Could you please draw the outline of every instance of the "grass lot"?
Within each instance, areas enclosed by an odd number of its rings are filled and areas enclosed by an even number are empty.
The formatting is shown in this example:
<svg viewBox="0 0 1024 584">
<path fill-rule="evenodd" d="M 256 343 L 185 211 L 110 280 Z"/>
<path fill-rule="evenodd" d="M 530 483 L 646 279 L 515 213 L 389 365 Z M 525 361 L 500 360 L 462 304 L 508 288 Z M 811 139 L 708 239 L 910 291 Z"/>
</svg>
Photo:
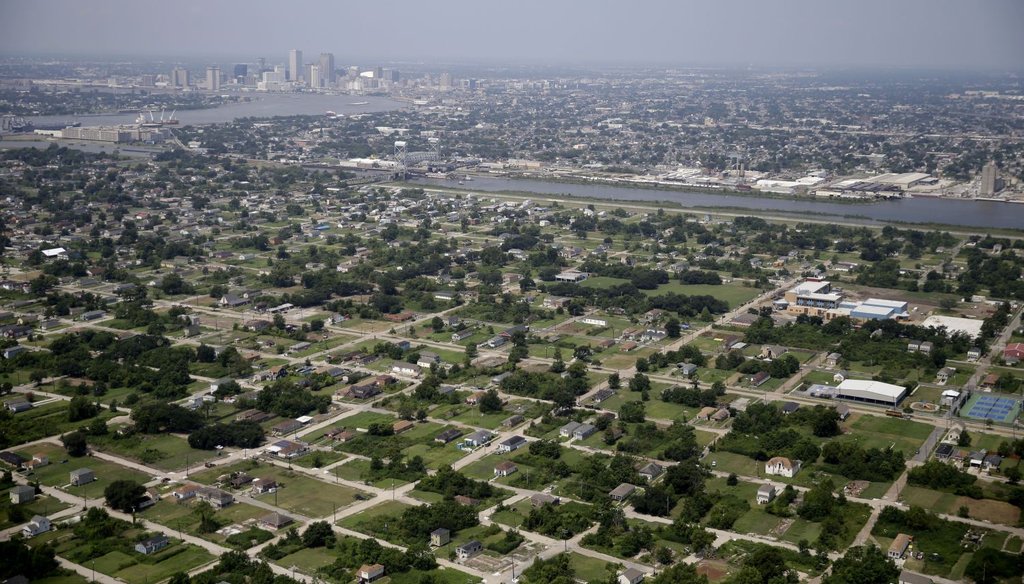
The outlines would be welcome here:
<svg viewBox="0 0 1024 584">
<path fill-rule="evenodd" d="M 44 485 L 61 488 L 68 492 L 79 496 L 86 495 L 91 498 L 101 497 L 105 487 L 115 480 L 128 479 L 143 483 L 152 480 L 150 476 L 114 463 L 92 457 L 69 458 L 62 448 L 48 444 L 41 444 L 18 452 L 30 459 L 32 454 L 39 453 L 47 455 L 52 463 L 37 469 L 31 477 L 32 480 L 37 480 Z M 72 488 L 69 483 L 69 472 L 81 468 L 91 468 L 94 472 L 97 480 L 87 485 Z M 66 459 L 67 463 L 60 463 Z"/>
<path fill-rule="evenodd" d="M 585 556 L 574 552 L 569 553 L 570 564 L 575 570 L 577 579 L 589 582 L 594 582 L 607 580 L 609 576 L 616 572 L 608 568 L 609 563 L 603 561 L 589 556 Z"/>
<path fill-rule="evenodd" d="M 119 440 L 114 434 L 102 437 L 90 437 L 90 444 L 98 450 L 111 453 L 161 470 L 170 471 L 184 468 L 187 464 L 191 465 L 217 457 L 217 452 L 194 449 L 190 447 L 186 439 L 171 434 L 145 435 L 136 434 Z"/>
<path fill-rule="evenodd" d="M 173 499 L 167 498 L 162 500 L 155 505 L 138 514 L 142 518 L 225 546 L 226 537 L 216 533 L 203 533 L 199 532 L 200 518 L 194 514 L 195 501 L 178 504 Z M 213 517 L 221 526 L 236 525 L 242 525 L 269 513 L 265 509 L 242 503 L 237 502 L 223 509 L 216 510 Z"/>
<path fill-rule="evenodd" d="M 17 505 L 24 517 L 24 521 L 11 521 L 9 514 L 11 509 L 15 506 L 10 503 L 9 488 L 0 492 L 0 529 L 5 529 L 19 524 L 29 520 L 35 515 L 48 515 L 68 508 L 70 505 L 53 497 L 42 495 L 37 495 L 35 500 L 30 503 L 25 503 Z"/>
<path fill-rule="evenodd" d="M 398 501 L 384 501 L 356 514 L 344 517 L 337 522 L 339 526 L 370 535 L 377 535 L 376 525 L 381 519 L 399 516 L 406 509 L 412 506 Z"/>
<path fill-rule="evenodd" d="M 967 506 L 969 510 L 969 518 L 1012 526 L 1017 526 L 1020 518 L 1020 508 L 1005 502 L 989 499 L 974 499 L 943 492 L 908 485 L 901 492 L 901 498 L 910 505 L 917 505 L 937 513 L 956 515 L 961 506 Z"/>
<path fill-rule="evenodd" d="M 257 497 L 262 501 L 274 504 L 284 509 L 312 518 L 324 517 L 332 514 L 335 508 L 340 509 L 352 503 L 361 492 L 355 489 L 314 479 L 292 470 L 264 463 L 245 461 L 228 467 L 213 469 L 192 475 L 193 480 L 207 484 L 214 484 L 219 476 L 237 471 L 244 471 L 253 476 L 275 478 L 281 486 L 276 493 L 268 493 Z M 364 493 L 360 496 L 368 496 Z"/>
<path fill-rule="evenodd" d="M 68 402 L 60 400 L 44 404 L 27 411 L 15 414 L 9 419 L 4 422 L 6 438 L 6 443 L 13 445 L 29 442 L 42 438 L 72 431 L 89 424 L 92 420 L 85 420 L 74 422 L 67 422 Z M 104 408 L 97 416 L 108 419 L 117 415 Z"/>
<path fill-rule="evenodd" d="M 898 450 L 902 450 L 908 458 L 914 455 L 930 434 L 934 426 L 918 422 L 903 419 L 861 414 L 855 414 L 843 425 L 849 429 L 855 430 L 851 439 L 857 441 L 867 448 L 874 447 L 885 449 L 892 447 Z"/>
</svg>

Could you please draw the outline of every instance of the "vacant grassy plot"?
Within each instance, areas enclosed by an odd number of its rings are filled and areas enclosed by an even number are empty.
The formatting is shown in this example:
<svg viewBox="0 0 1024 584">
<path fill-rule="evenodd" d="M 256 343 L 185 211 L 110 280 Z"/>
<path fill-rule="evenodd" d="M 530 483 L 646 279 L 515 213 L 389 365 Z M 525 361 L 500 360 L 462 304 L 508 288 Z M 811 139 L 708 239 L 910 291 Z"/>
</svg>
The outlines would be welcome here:
<svg viewBox="0 0 1024 584">
<path fill-rule="evenodd" d="M 120 439 L 113 435 L 91 438 L 90 443 L 98 450 L 111 453 L 161 470 L 170 471 L 184 468 L 186 464 L 191 465 L 217 457 L 217 452 L 191 448 L 186 439 L 170 434 L 148 435 L 136 434 Z"/>
<path fill-rule="evenodd" d="M 1018 526 L 1020 515 L 1020 509 L 1014 505 L 1001 501 L 990 499 L 974 499 L 943 492 L 908 485 L 901 491 L 901 495 L 908 504 L 920 506 L 938 513 L 956 515 L 961 506 L 966 506 L 969 511 L 968 516 L 973 519 L 1013 526 Z"/>
<path fill-rule="evenodd" d="M 35 580 L 35 584 L 85 584 L 90 581 L 78 574 L 70 571 L 65 571 L 65 573 L 40 579 Z"/>
<path fill-rule="evenodd" d="M 215 532 L 211 533 L 204 533 L 199 530 L 200 520 L 199 516 L 194 513 L 195 501 L 180 504 L 170 499 L 164 499 L 139 514 L 144 519 L 220 544 L 225 545 L 226 537 Z M 264 509 L 242 503 L 236 502 L 223 509 L 216 510 L 212 518 L 221 526 L 241 525 L 251 520 L 260 518 L 269 512 Z"/>
<path fill-rule="evenodd" d="M 708 295 L 727 302 L 730 308 L 735 308 L 753 299 L 760 293 L 759 289 L 732 284 L 712 285 L 687 285 L 676 282 L 659 285 L 656 290 L 651 291 L 647 290 L 641 291 L 647 296 L 659 296 L 670 292 L 688 296 Z"/>
<path fill-rule="evenodd" d="M 29 520 L 33 515 L 48 515 L 69 508 L 69 504 L 52 497 L 44 495 L 38 495 L 34 501 L 17 505 L 10 504 L 9 490 L 3 490 L 0 494 L 0 529 L 9 528 Z M 13 507 L 18 508 L 25 520 L 19 521 L 11 521 L 10 514 Z"/>
<path fill-rule="evenodd" d="M 846 425 L 856 431 L 852 438 L 866 447 L 874 447 L 885 449 L 892 447 L 898 450 L 902 450 L 907 457 L 913 456 L 930 434 L 934 426 L 927 424 L 901 419 L 870 415 L 854 414 Z"/>
<path fill-rule="evenodd" d="M 4 421 L 5 431 L 5 440 L 7 444 L 16 445 L 40 439 L 49 436 L 57 435 L 75 430 L 90 423 L 92 419 L 73 422 L 67 422 L 68 401 L 53 401 L 13 415 Z M 104 408 L 97 416 L 103 419 L 109 419 L 117 415 Z"/>
<path fill-rule="evenodd" d="M 152 480 L 150 476 L 114 463 L 92 457 L 69 458 L 62 448 L 47 444 L 41 444 L 19 452 L 28 458 L 37 453 L 48 455 L 51 463 L 34 471 L 31 478 L 47 486 L 58 487 L 70 493 L 80 496 L 87 494 L 89 498 L 101 497 L 106 486 L 119 479 L 128 479 L 143 483 Z M 81 468 L 88 468 L 94 471 L 96 480 L 88 485 L 74 487 L 70 486 L 69 472 Z M 63 459 L 68 461 L 62 464 Z"/>
<path fill-rule="evenodd" d="M 370 496 L 355 489 L 310 478 L 304 475 L 275 466 L 263 465 L 257 471 L 261 477 L 273 477 L 281 485 L 276 493 L 268 493 L 257 497 L 262 501 L 276 505 L 282 508 L 311 518 L 324 517 L 332 514 L 334 510 L 347 506 L 356 500 L 357 495 Z"/>
<path fill-rule="evenodd" d="M 180 571 L 187 572 L 196 567 L 201 566 L 216 560 L 216 558 L 201 548 L 186 544 L 177 544 L 185 548 L 178 553 L 166 556 L 166 559 L 152 564 L 148 563 L 137 563 L 110 574 L 131 584 L 157 582 L 161 581 Z M 174 550 L 177 546 L 173 545 L 155 555 L 160 556 Z"/>
<path fill-rule="evenodd" d="M 614 565 L 601 560 L 573 552 L 569 552 L 569 556 L 570 564 L 576 572 L 577 579 L 589 582 L 604 581 L 617 571 Z"/>
</svg>

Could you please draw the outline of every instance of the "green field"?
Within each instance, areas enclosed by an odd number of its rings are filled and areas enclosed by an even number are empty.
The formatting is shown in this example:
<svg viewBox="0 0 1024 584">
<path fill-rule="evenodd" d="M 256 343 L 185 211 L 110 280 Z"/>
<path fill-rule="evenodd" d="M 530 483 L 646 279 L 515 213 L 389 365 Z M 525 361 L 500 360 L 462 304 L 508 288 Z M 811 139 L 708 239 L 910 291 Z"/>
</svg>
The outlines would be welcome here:
<svg viewBox="0 0 1024 584">
<path fill-rule="evenodd" d="M 41 444 L 18 452 L 27 458 L 31 458 L 33 454 L 40 453 L 49 456 L 50 464 L 34 471 L 30 478 L 48 486 L 59 487 L 70 493 L 80 496 L 86 495 L 90 498 L 102 497 L 104 488 L 115 480 L 128 479 L 143 483 L 148 482 L 152 477 L 141 472 L 93 457 L 69 458 L 62 448 L 48 444 Z M 81 468 L 88 468 L 94 471 L 97 480 L 87 485 L 76 487 L 70 486 L 69 472 Z"/>
<path fill-rule="evenodd" d="M 95 449 L 117 455 L 161 470 L 170 471 L 182 469 L 187 465 L 192 465 L 217 457 L 217 452 L 191 448 L 185 439 L 169 434 L 149 435 L 135 434 L 121 439 L 113 435 L 91 438 L 90 443 Z"/>
<path fill-rule="evenodd" d="M 903 419 L 870 415 L 856 414 L 845 424 L 855 431 L 851 439 L 856 441 L 868 448 L 873 447 L 884 449 L 893 448 L 903 451 L 908 458 L 913 456 L 931 433 L 934 427 L 932 425 Z"/>
</svg>

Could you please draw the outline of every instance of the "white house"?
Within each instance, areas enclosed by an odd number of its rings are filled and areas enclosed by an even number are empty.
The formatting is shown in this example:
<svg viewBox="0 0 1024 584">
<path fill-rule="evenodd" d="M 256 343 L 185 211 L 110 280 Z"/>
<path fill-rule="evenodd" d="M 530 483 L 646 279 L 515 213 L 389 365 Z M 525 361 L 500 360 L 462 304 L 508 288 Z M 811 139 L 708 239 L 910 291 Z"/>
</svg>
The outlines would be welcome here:
<svg viewBox="0 0 1024 584">
<path fill-rule="evenodd" d="M 801 465 L 801 461 L 793 461 L 784 457 L 773 457 L 765 463 L 765 473 L 768 475 L 775 475 L 790 478 L 794 477 L 799 472 Z"/>
<path fill-rule="evenodd" d="M 50 521 L 46 516 L 36 515 L 22 528 L 22 532 L 25 537 L 28 538 L 44 533 L 50 530 L 52 526 Z"/>
</svg>

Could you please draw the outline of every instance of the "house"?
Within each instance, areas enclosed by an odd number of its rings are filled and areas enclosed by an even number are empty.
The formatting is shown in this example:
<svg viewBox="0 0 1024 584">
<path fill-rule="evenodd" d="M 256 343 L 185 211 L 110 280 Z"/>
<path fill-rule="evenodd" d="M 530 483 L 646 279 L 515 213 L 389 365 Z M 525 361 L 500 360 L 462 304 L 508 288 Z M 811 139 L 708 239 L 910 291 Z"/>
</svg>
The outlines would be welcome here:
<svg viewBox="0 0 1024 584">
<path fill-rule="evenodd" d="M 566 438 L 571 437 L 575 431 L 581 424 L 578 422 L 573 421 L 566 424 L 560 428 L 559 433 L 560 436 Z"/>
<path fill-rule="evenodd" d="M 688 377 L 696 373 L 698 369 L 697 365 L 690 363 L 681 363 L 677 365 L 677 371 L 682 375 Z"/>
<path fill-rule="evenodd" d="M 898 584 L 934 584 L 934 580 L 926 576 L 905 570 L 902 570 L 899 576 Z"/>
<path fill-rule="evenodd" d="M 250 301 L 246 298 L 240 297 L 232 293 L 228 293 L 223 295 L 219 301 L 219 305 L 222 307 L 235 308 L 248 304 Z"/>
<path fill-rule="evenodd" d="M 1003 457 L 995 453 L 990 453 L 985 456 L 981 465 L 984 470 L 990 470 L 988 471 L 997 470 L 1002 465 Z"/>
<path fill-rule="evenodd" d="M 524 437 L 516 435 L 518 436 L 513 436 L 499 443 L 497 450 L 504 453 L 511 452 L 516 450 L 526 445 L 528 442 Z"/>
<path fill-rule="evenodd" d="M 1002 361 L 1007 362 L 1007 365 L 1013 365 L 1024 360 L 1024 342 L 1013 342 L 1007 344 L 1006 348 L 1002 349 Z"/>
<path fill-rule="evenodd" d="M 365 584 L 376 581 L 384 576 L 385 572 L 385 567 L 380 564 L 372 564 L 370 565 L 364 565 L 360 567 L 357 573 L 359 584 Z"/>
<path fill-rule="evenodd" d="M 478 430 L 466 436 L 463 442 L 464 445 L 471 447 L 477 447 L 482 446 L 490 442 L 494 438 L 494 434 L 486 430 Z"/>
<path fill-rule="evenodd" d="M 16 453 L 8 451 L 2 451 L 0 454 L 0 461 L 16 469 L 21 467 L 24 464 L 25 460 L 22 456 Z"/>
<path fill-rule="evenodd" d="M 465 330 L 454 332 L 451 336 L 451 340 L 453 343 L 457 343 L 467 339 L 471 337 L 476 332 L 472 329 L 463 329 Z"/>
<path fill-rule="evenodd" d="M 979 468 L 983 465 L 985 458 L 988 454 L 986 450 L 978 450 L 970 453 L 968 459 L 969 466 Z"/>
<path fill-rule="evenodd" d="M 912 537 L 903 533 L 899 533 L 892 542 L 887 553 L 888 557 L 893 560 L 898 560 L 903 558 L 912 541 Z"/>
<path fill-rule="evenodd" d="M 29 486 L 17 485 L 11 489 L 9 493 L 10 499 L 10 504 L 15 505 L 29 503 L 34 500 L 36 495 L 34 487 Z"/>
<path fill-rule="evenodd" d="M 990 389 L 995 388 L 999 381 L 1000 377 L 999 373 L 990 373 L 985 376 L 981 382 L 981 387 Z"/>
<path fill-rule="evenodd" d="M 251 491 L 254 495 L 258 495 L 275 492 L 279 488 L 278 484 L 274 478 L 264 477 L 266 478 L 259 478 L 252 481 L 252 486 Z"/>
<path fill-rule="evenodd" d="M 474 556 L 483 550 L 483 544 L 477 540 L 472 540 L 456 548 L 456 556 L 460 561 L 464 561 Z"/>
<path fill-rule="evenodd" d="M 569 305 L 572 299 L 566 297 L 552 296 L 547 296 L 542 302 L 542 308 L 552 309 L 563 308 Z"/>
<path fill-rule="evenodd" d="M 934 346 L 934 344 L 930 341 L 926 341 L 919 344 L 919 351 L 926 354 L 930 354 Z"/>
<path fill-rule="evenodd" d="M 272 433 L 277 436 L 284 436 L 296 432 L 302 428 L 303 424 L 296 420 L 286 420 L 275 425 L 271 429 Z"/>
<path fill-rule="evenodd" d="M 617 584 L 638 584 L 643 581 L 645 577 L 645 573 L 635 568 L 628 568 L 619 575 L 617 580 Z"/>
<path fill-rule="evenodd" d="M 24 537 L 29 538 L 46 532 L 50 530 L 52 526 L 50 521 L 46 516 L 36 515 L 22 528 L 22 533 Z"/>
<path fill-rule="evenodd" d="M 25 411 L 29 410 L 33 408 L 33 404 L 27 400 L 21 399 L 17 399 L 19 400 L 9 401 L 5 403 L 6 408 L 12 413 L 16 414 Z"/>
<path fill-rule="evenodd" d="M 463 495 L 457 495 L 453 497 L 454 501 L 459 504 L 465 506 L 477 506 L 480 502 L 478 499 Z"/>
<path fill-rule="evenodd" d="M 505 477 L 515 473 L 518 469 L 517 465 L 510 461 L 502 461 L 494 466 L 494 475 L 498 477 Z"/>
<path fill-rule="evenodd" d="M 851 415 L 851 411 L 849 407 L 845 404 L 838 404 L 834 408 L 839 416 L 839 421 L 844 421 Z"/>
<path fill-rule="evenodd" d="M 785 457 L 773 457 L 766 462 L 765 467 L 765 473 L 769 475 L 776 475 L 791 478 L 799 472 L 801 465 L 801 461 L 792 461 Z"/>
<path fill-rule="evenodd" d="M 293 523 L 294 521 L 291 517 L 277 512 L 273 512 L 261 517 L 258 522 L 259 526 L 271 530 L 278 530 Z"/>
<path fill-rule="evenodd" d="M 229 484 L 232 488 L 239 489 L 255 481 L 255 478 L 244 472 L 237 472 L 232 474 L 231 478 L 229 480 Z"/>
<path fill-rule="evenodd" d="M 722 422 L 728 419 L 731 415 L 727 407 L 721 407 L 711 416 L 711 420 L 718 422 Z"/>
<path fill-rule="evenodd" d="M 768 504 L 777 496 L 777 490 L 775 486 L 771 484 L 764 484 L 759 487 L 756 496 L 757 504 Z"/>
<path fill-rule="evenodd" d="M 754 375 L 749 378 L 751 385 L 755 387 L 759 387 L 765 383 L 771 378 L 770 374 L 766 371 L 761 371 Z"/>
<path fill-rule="evenodd" d="M 838 370 L 833 376 L 833 381 L 836 383 L 841 383 L 846 380 L 849 376 L 849 372 L 846 370 Z"/>
<path fill-rule="evenodd" d="M 399 420 L 393 423 L 393 433 L 397 435 L 409 430 L 413 428 L 415 425 L 412 421 L 406 420 Z"/>
<path fill-rule="evenodd" d="M 24 352 L 27 351 L 27 347 L 20 345 L 14 345 L 3 350 L 2 355 L 4 359 L 11 359 Z"/>
<path fill-rule="evenodd" d="M 542 507 L 545 505 L 556 505 L 560 503 L 560 499 L 549 494 L 545 493 L 535 493 L 530 498 L 532 507 Z"/>
<path fill-rule="evenodd" d="M 838 366 L 842 358 L 841 354 L 837 352 L 832 352 L 827 355 L 825 359 L 825 366 L 828 368 L 834 368 Z"/>
<path fill-rule="evenodd" d="M 86 468 L 82 468 L 70 472 L 69 478 L 71 486 L 82 486 L 90 483 L 96 480 L 94 473 L 91 469 Z"/>
<path fill-rule="evenodd" d="M 150 555 L 157 552 L 171 544 L 166 535 L 159 534 L 136 543 L 134 547 L 136 552 L 146 555 Z"/>
<path fill-rule="evenodd" d="M 697 413 L 695 417 L 699 420 L 708 421 L 715 412 L 716 408 L 712 406 L 705 406 Z"/>
<path fill-rule="evenodd" d="M 208 503 L 216 509 L 221 509 L 226 507 L 234 502 L 233 495 L 220 489 L 213 487 L 201 487 L 196 493 L 196 498 L 200 500 Z"/>
<path fill-rule="evenodd" d="M 419 367 L 428 369 L 434 365 L 439 365 L 441 362 L 441 357 L 435 353 L 422 350 L 416 364 Z"/>
<path fill-rule="evenodd" d="M 982 355 L 981 349 L 976 347 L 969 349 L 967 353 L 967 357 L 969 361 L 977 361 Z"/>
<path fill-rule="evenodd" d="M 649 483 L 664 473 L 664 468 L 653 462 L 651 462 L 638 469 L 639 476 L 645 478 Z"/>
<path fill-rule="evenodd" d="M 430 546 L 439 547 L 445 545 L 450 542 L 450 531 L 445 528 L 438 528 L 431 532 L 430 537 Z"/>
<path fill-rule="evenodd" d="M 781 411 L 784 415 L 788 415 L 794 413 L 799 409 L 800 405 L 795 402 L 786 402 L 781 406 Z"/>
<path fill-rule="evenodd" d="M 787 348 L 777 345 L 764 345 L 759 355 L 759 358 L 764 359 L 777 359 L 787 352 Z"/>
<path fill-rule="evenodd" d="M 280 440 L 267 448 L 267 451 L 279 458 L 290 459 L 300 456 L 308 452 L 308 445 L 303 442 L 284 440 Z"/>
<path fill-rule="evenodd" d="M 197 484 L 186 484 L 174 490 L 172 494 L 174 498 L 180 502 L 195 497 L 198 492 L 202 487 Z"/>
<path fill-rule="evenodd" d="M 47 455 L 41 453 L 37 453 L 32 455 L 32 459 L 26 462 L 25 465 L 28 468 L 32 469 L 36 469 L 47 466 L 49 463 L 49 459 Z"/>
<path fill-rule="evenodd" d="M 350 386 L 346 393 L 347 397 L 358 399 L 367 399 L 375 396 L 381 393 L 381 389 L 374 383 L 366 383 L 364 384 L 357 384 Z"/>
<path fill-rule="evenodd" d="M 635 486 L 629 483 L 622 483 L 609 492 L 609 497 L 614 501 L 623 501 L 635 492 L 636 488 Z"/>
<path fill-rule="evenodd" d="M 556 275 L 555 280 L 561 282 L 565 282 L 576 283 L 584 281 L 588 278 L 588 274 L 586 273 L 575 270 L 566 270 Z"/>
<path fill-rule="evenodd" d="M 451 428 L 443 431 L 435 437 L 434 441 L 441 444 L 445 444 L 449 443 L 457 438 L 462 435 L 462 431 L 455 428 Z"/>
<path fill-rule="evenodd" d="M 573 438 L 577 440 L 583 440 L 587 438 L 597 432 L 597 428 L 593 425 L 588 423 L 585 423 L 578 426 L 573 432 Z"/>
<path fill-rule="evenodd" d="M 501 422 L 501 426 L 507 428 L 512 428 L 524 422 L 525 420 L 524 416 L 517 414 L 507 418 Z"/>
<path fill-rule="evenodd" d="M 407 363 L 395 363 L 391 368 L 392 373 L 410 376 L 417 377 L 422 373 L 422 369 L 419 365 Z"/>
<path fill-rule="evenodd" d="M 955 375 L 956 371 L 953 367 L 946 367 L 940 368 L 936 375 L 936 380 L 937 384 L 942 385 L 946 384 L 949 380 L 951 378 Z"/>
</svg>

